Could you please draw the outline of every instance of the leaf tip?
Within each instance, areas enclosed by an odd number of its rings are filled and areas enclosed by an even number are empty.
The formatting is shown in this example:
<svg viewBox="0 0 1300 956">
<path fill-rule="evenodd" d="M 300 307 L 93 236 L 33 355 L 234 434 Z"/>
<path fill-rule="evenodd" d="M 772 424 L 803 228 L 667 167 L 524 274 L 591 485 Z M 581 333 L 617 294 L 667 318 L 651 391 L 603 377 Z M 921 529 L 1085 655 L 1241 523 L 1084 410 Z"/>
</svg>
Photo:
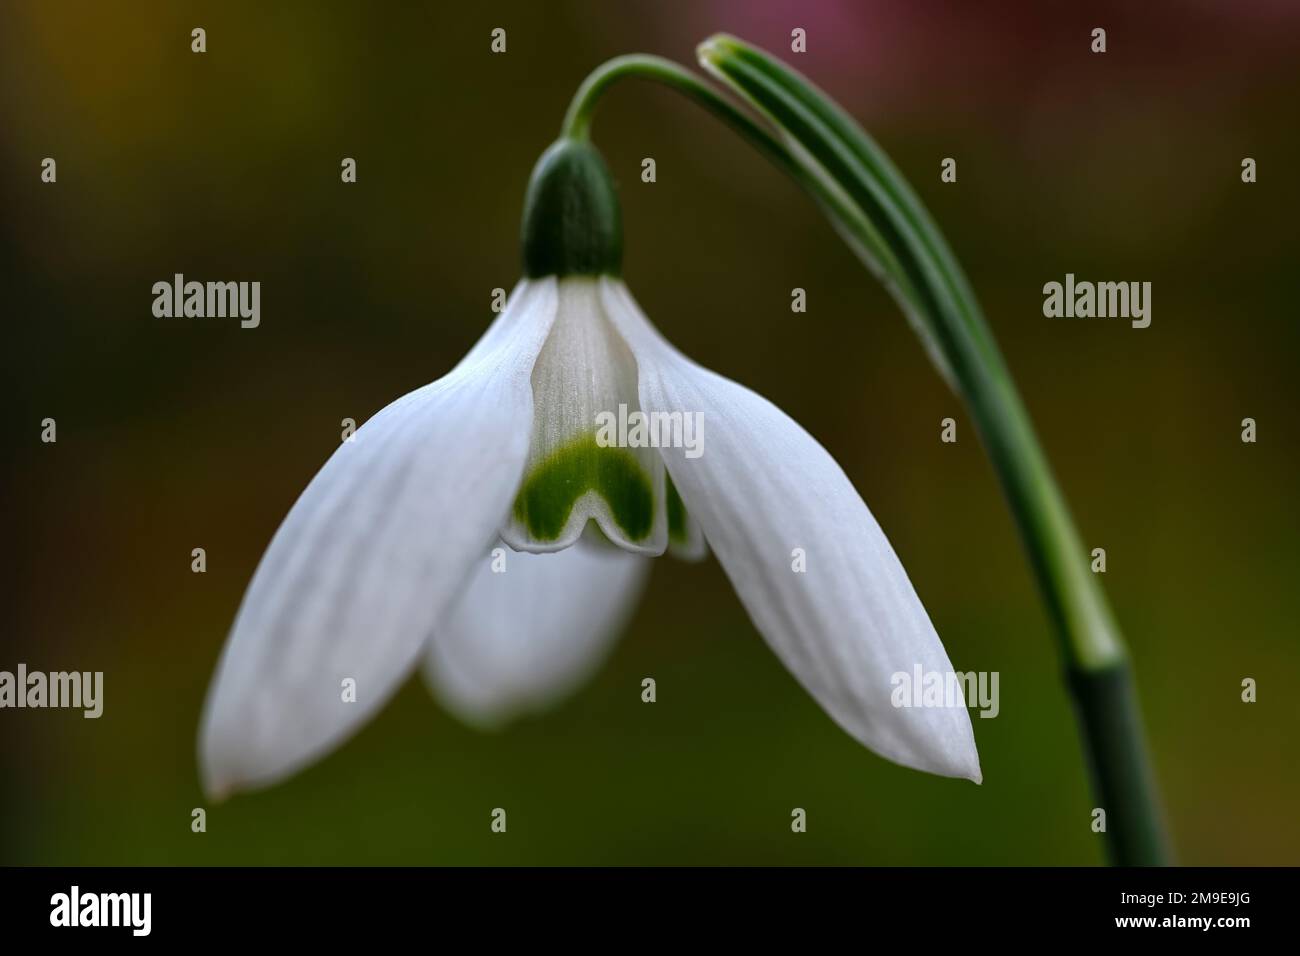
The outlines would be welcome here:
<svg viewBox="0 0 1300 956">
<path fill-rule="evenodd" d="M 697 60 L 703 66 L 708 66 L 716 63 L 725 56 L 734 51 L 739 42 L 735 37 L 725 33 L 718 33 L 709 37 L 700 43 L 696 49 Z"/>
</svg>

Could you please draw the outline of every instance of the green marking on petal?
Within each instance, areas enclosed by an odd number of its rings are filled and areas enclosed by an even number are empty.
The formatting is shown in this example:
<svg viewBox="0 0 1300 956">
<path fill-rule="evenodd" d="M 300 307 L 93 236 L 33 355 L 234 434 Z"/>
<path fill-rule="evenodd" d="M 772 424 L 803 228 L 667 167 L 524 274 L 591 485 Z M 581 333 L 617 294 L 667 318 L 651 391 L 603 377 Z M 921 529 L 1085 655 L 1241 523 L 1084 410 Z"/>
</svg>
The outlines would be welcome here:
<svg viewBox="0 0 1300 956">
<path fill-rule="evenodd" d="M 651 481 L 636 456 L 624 448 L 599 446 L 593 433 L 558 449 L 533 469 L 526 479 L 514 503 L 513 514 L 536 541 L 552 541 L 562 534 L 576 501 L 589 491 L 594 491 L 604 499 L 615 522 L 631 542 L 642 540 L 651 533 L 654 515 L 654 496 Z"/>
<path fill-rule="evenodd" d="M 666 487 L 668 531 L 670 541 L 677 544 L 684 544 L 688 542 L 687 512 L 684 504 L 665 468 L 665 477 Z"/>
</svg>

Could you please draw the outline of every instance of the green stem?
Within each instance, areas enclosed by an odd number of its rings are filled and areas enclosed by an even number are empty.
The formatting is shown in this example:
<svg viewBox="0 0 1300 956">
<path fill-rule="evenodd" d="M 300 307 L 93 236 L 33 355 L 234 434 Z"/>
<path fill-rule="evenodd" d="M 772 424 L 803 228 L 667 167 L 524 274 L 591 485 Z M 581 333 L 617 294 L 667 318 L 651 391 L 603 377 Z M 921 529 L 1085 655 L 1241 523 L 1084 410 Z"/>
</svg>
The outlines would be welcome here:
<svg viewBox="0 0 1300 956">
<path fill-rule="evenodd" d="M 587 141 L 590 137 L 590 129 L 596 105 L 609 87 L 622 78 L 632 76 L 653 80 L 675 89 L 700 103 L 740 130 L 749 138 L 760 145 L 777 143 L 772 135 L 694 74 L 672 61 L 657 56 L 634 54 L 614 58 L 598 66 L 584 81 L 575 94 L 563 122 L 562 136 Z"/>
<path fill-rule="evenodd" d="M 673 62 L 657 56 L 635 54 L 613 58 L 594 69 L 575 93 L 562 125 L 561 137 L 588 142 L 594 111 L 604 93 L 619 79 L 630 77 L 656 81 L 678 91 L 724 122 L 805 190 L 823 208 L 846 241 L 899 300 L 910 318 L 918 312 L 917 294 L 908 282 L 895 282 L 890 275 L 898 270 L 894 254 L 869 217 L 820 166 L 799 155 L 797 145 L 786 143 L 696 75 Z"/>
<path fill-rule="evenodd" d="M 564 136 L 586 141 L 597 102 L 617 79 L 631 76 L 658 81 L 680 91 L 724 121 L 813 196 L 846 241 L 895 297 L 943 376 L 967 402 L 1015 518 L 1057 635 L 1099 803 L 1106 810 L 1108 855 L 1113 864 L 1160 865 L 1169 857 L 1127 652 L 1074 525 L 1004 361 L 967 280 L 938 229 L 900 173 L 857 123 L 810 83 L 775 60 L 733 38 L 719 36 L 701 45 L 701 62 L 753 106 L 780 133 L 779 137 L 693 74 L 668 60 L 649 56 L 621 56 L 597 68 L 577 91 L 564 123 Z"/>
</svg>

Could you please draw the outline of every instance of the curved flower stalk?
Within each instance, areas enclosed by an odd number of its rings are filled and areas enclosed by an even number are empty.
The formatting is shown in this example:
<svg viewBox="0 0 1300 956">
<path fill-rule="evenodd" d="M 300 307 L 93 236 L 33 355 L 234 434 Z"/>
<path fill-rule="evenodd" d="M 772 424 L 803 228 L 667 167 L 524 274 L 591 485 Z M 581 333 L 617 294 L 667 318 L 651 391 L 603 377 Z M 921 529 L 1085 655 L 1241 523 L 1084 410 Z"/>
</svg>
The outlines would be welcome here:
<svg viewBox="0 0 1300 956">
<path fill-rule="evenodd" d="M 965 701 L 948 699 L 921 708 L 895 706 L 895 674 L 952 674 L 952 665 L 899 560 L 850 481 L 825 449 L 770 401 L 682 356 L 652 327 L 621 280 L 622 234 L 618 202 L 605 163 L 588 141 L 564 136 L 538 160 L 525 201 L 523 275 L 504 311 L 453 372 L 382 409 L 333 454 L 294 505 L 265 553 L 244 597 L 207 700 L 199 741 L 204 786 L 215 796 L 280 780 L 337 745 L 379 707 L 422 659 L 428 682 L 449 708 L 473 723 L 489 724 L 544 705 L 569 689 L 596 664 L 639 593 L 650 558 L 672 552 L 689 560 L 715 554 L 760 633 L 789 670 L 837 723 L 866 746 L 895 762 L 938 774 L 981 781 L 979 762 Z M 613 415 L 668 429 L 649 441 L 604 431 Z"/>
</svg>

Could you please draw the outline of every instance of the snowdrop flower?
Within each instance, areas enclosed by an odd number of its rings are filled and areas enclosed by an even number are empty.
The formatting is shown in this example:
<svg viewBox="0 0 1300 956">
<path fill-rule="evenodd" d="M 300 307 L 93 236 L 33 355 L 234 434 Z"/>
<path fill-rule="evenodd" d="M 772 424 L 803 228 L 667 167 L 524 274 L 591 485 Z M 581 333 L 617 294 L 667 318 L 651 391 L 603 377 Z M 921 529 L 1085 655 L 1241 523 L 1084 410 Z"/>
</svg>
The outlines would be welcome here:
<svg viewBox="0 0 1300 956">
<path fill-rule="evenodd" d="M 971 726 L 965 705 L 898 708 L 891 703 L 891 675 L 952 671 L 948 657 L 898 558 L 852 484 L 824 448 L 771 402 L 681 355 L 654 329 L 619 278 L 622 254 L 619 206 L 605 164 L 591 145 L 563 139 L 542 155 L 529 186 L 523 232 L 524 276 L 484 336 L 448 375 L 384 407 L 333 454 L 293 506 L 260 562 L 242 602 L 209 693 L 199 738 L 204 785 L 212 797 L 280 780 L 338 745 L 374 713 L 421 662 L 434 690 L 455 713 L 481 724 L 545 705 L 585 677 L 637 600 L 651 557 L 671 551 L 690 558 L 716 554 L 758 630 L 800 683 L 847 733 L 891 761 L 939 774 L 981 780 Z M 694 455 L 683 447 L 621 447 L 596 440 L 596 417 L 623 405 L 633 412 L 699 414 L 705 440 Z"/>
</svg>

